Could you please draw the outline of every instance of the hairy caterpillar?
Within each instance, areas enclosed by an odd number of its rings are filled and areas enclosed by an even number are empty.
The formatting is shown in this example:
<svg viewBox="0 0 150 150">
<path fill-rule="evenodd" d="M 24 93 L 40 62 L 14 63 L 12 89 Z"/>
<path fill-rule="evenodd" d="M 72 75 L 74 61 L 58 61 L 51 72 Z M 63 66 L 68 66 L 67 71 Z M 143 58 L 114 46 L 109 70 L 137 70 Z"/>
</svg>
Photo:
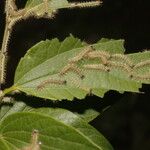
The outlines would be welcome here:
<svg viewBox="0 0 150 150">
<path fill-rule="evenodd" d="M 135 69 L 149 65 L 150 65 L 150 60 L 146 60 L 146 61 L 141 62 L 135 65 L 134 68 Z"/>
<path fill-rule="evenodd" d="M 132 72 L 132 68 L 126 64 L 124 63 L 117 62 L 113 61 L 108 61 L 107 64 L 108 66 L 113 67 L 118 67 L 122 69 L 128 73 L 131 73 Z"/>
<path fill-rule="evenodd" d="M 99 70 L 109 72 L 110 70 L 108 67 L 101 64 L 86 64 L 88 65 L 83 65 L 84 68 L 89 69 Z"/>
<path fill-rule="evenodd" d="M 29 145 L 30 146 L 27 146 L 20 150 L 40 150 L 40 148 L 41 142 L 37 141 L 39 140 L 39 134 L 38 130 L 34 130 L 32 133 L 31 137 L 31 141 Z"/>
<path fill-rule="evenodd" d="M 61 75 L 65 75 L 67 72 L 71 71 L 79 75 L 79 76 L 82 80 L 84 77 L 85 76 L 81 73 L 82 71 L 74 64 L 69 64 L 63 68 L 60 72 L 59 74 Z"/>
<path fill-rule="evenodd" d="M 79 8 L 77 7 L 81 8 L 88 7 L 92 7 L 99 6 L 102 2 L 99 0 L 95 1 L 85 2 L 80 2 L 70 3 L 70 6 L 68 7 L 73 8 Z"/>
<path fill-rule="evenodd" d="M 124 61 L 126 63 L 131 67 L 133 67 L 133 64 L 131 60 L 126 56 L 122 54 L 115 54 L 111 55 L 111 58 L 120 59 Z"/>
<path fill-rule="evenodd" d="M 87 48 L 82 51 L 76 56 L 70 59 L 69 60 L 70 63 L 74 63 L 79 61 L 84 58 L 85 55 L 90 52 L 94 50 L 91 48 L 93 47 L 89 46 Z"/>
<path fill-rule="evenodd" d="M 108 60 L 111 56 L 108 52 L 104 51 L 95 51 L 87 53 L 92 57 L 96 57 L 98 55 L 99 56 L 103 56 L 107 58 Z"/>
<path fill-rule="evenodd" d="M 141 75 L 135 74 L 131 76 L 131 78 L 135 78 L 141 80 L 150 80 L 150 72 L 149 74 Z"/>
<path fill-rule="evenodd" d="M 87 55 L 86 53 L 86 57 L 90 59 L 99 58 L 100 58 L 103 64 L 107 64 L 107 59 L 111 58 L 110 57 L 110 54 L 108 52 L 102 51 L 95 51 L 91 52 L 90 51 Z"/>
<path fill-rule="evenodd" d="M 36 89 L 42 89 L 48 84 L 52 84 L 61 85 L 65 85 L 67 82 L 64 80 L 51 79 L 47 79 L 49 80 L 44 81 L 36 87 L 38 88 Z"/>
</svg>

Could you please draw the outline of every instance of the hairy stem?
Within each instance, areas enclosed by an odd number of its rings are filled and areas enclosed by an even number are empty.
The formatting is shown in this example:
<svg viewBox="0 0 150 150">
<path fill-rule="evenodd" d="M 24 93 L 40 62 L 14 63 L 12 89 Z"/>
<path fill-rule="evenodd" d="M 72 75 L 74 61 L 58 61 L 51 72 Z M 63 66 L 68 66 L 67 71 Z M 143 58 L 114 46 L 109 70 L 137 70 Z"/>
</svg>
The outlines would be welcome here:
<svg viewBox="0 0 150 150">
<path fill-rule="evenodd" d="M 8 43 L 11 30 L 10 32 L 9 28 L 9 24 L 6 22 L 4 34 L 3 39 L 1 51 L 1 60 L 0 69 L 1 67 L 0 71 L 1 69 L 0 74 L 0 82 L 1 84 L 5 82 L 5 71 L 6 59 L 7 55 L 6 57 Z"/>
<path fill-rule="evenodd" d="M 0 53 L 0 91 L 1 89 L 1 83 L 2 85 L 5 81 L 5 68 L 7 61 L 7 54 L 8 46 L 10 35 L 12 31 L 13 23 L 14 25 L 16 18 L 17 20 L 17 16 L 15 17 L 12 15 L 16 14 L 17 10 L 17 8 L 15 4 L 15 0 L 6 0 L 5 7 L 6 18 L 5 29 L 3 37 L 2 45 Z"/>
</svg>

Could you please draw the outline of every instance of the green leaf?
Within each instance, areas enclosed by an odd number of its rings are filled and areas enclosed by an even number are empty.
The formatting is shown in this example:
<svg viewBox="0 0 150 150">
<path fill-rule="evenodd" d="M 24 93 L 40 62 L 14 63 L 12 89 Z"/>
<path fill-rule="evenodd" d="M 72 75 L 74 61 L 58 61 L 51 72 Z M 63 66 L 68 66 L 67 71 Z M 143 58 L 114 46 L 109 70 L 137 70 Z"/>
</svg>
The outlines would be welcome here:
<svg viewBox="0 0 150 150">
<path fill-rule="evenodd" d="M 9 103 L 11 104 L 2 104 L 0 107 L 0 119 L 1 121 L 11 114 L 18 112 L 29 111 L 31 108 L 28 106 L 23 102 L 16 102 L 13 104 Z M 9 99 L 6 97 L 4 97 L 4 99 Z M 9 98 L 10 100 L 11 102 L 11 98 Z"/>
<path fill-rule="evenodd" d="M 60 54 L 64 52 L 68 51 L 71 49 L 75 49 L 81 47 L 82 47 L 86 44 L 82 44 L 82 43 L 79 39 L 75 38 L 71 35 L 70 37 L 66 38 L 63 42 L 59 42 L 59 40 L 55 38 L 55 39 L 50 40 L 42 41 L 37 44 L 30 49 L 25 56 L 27 58 L 22 58 L 20 62 L 16 72 L 17 72 L 15 76 L 15 82 L 19 82 L 17 81 L 24 78 L 26 73 L 29 73 L 39 66 L 43 64 L 49 60 L 51 58 L 52 58 L 58 54 Z M 47 66 L 47 70 L 42 70 L 40 77 L 47 73 L 50 72 L 48 71 L 54 68 L 49 68 L 49 66 Z M 38 73 L 37 75 L 37 79 L 39 77 Z"/>
<path fill-rule="evenodd" d="M 55 109 L 41 109 L 40 111 L 36 112 L 29 112 L 17 113 L 10 115 L 3 120 L 0 124 L 0 135 L 1 133 L 0 140 L 0 149 L 3 150 L 9 149 L 12 150 L 12 149 L 16 150 L 24 147 L 30 145 L 31 134 L 34 129 L 38 130 L 39 132 L 39 142 L 41 142 L 41 150 L 60 149 L 68 150 L 71 149 L 96 150 L 94 149 L 105 150 L 111 150 L 112 148 L 111 146 L 105 138 L 97 131 L 81 119 L 72 113 L 69 112 L 65 110 L 60 109 L 60 111 L 55 111 Z"/>
<path fill-rule="evenodd" d="M 138 90 L 141 86 L 141 84 L 137 82 L 126 77 L 124 71 L 116 70 L 112 70 L 110 73 L 98 71 L 89 71 L 85 72 L 86 76 L 82 81 L 75 73 L 69 73 L 64 77 L 59 78 L 59 73 L 63 67 L 67 65 L 69 59 L 75 56 L 82 51 L 87 47 L 83 44 L 77 39 L 72 36 L 67 38 L 62 42 L 60 42 L 56 39 L 43 41 L 37 44 L 28 51 L 24 58 L 22 58 L 20 62 L 16 71 L 15 78 L 15 83 L 14 87 L 19 90 L 26 92 L 28 94 L 34 95 L 36 96 L 53 100 L 60 100 L 65 99 L 72 100 L 75 96 L 79 99 L 83 99 L 89 93 L 88 89 L 91 89 L 93 94 L 98 96 L 103 97 L 105 92 L 109 90 L 126 91 L 138 92 Z M 94 48 L 98 51 L 106 51 L 112 54 L 118 53 L 122 54 L 124 53 L 123 40 L 106 40 L 93 45 Z M 50 79 L 51 78 L 65 80 L 67 81 L 67 85 L 58 85 L 50 84 L 41 90 L 37 88 L 41 83 Z M 80 61 L 79 66 L 87 62 L 85 61 Z"/>
</svg>

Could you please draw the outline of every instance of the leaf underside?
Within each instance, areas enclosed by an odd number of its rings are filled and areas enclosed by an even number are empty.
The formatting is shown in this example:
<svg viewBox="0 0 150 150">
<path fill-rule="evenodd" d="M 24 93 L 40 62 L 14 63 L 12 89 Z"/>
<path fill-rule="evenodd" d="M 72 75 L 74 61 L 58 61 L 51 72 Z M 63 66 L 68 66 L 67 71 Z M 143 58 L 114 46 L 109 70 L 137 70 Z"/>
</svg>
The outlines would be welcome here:
<svg viewBox="0 0 150 150">
<path fill-rule="evenodd" d="M 75 38 L 71 35 L 71 36 L 67 38 L 61 42 L 57 39 L 43 41 L 33 46 L 21 60 L 17 68 L 15 76 L 14 89 L 22 91 L 28 94 L 43 98 L 54 100 L 63 100 L 61 99 L 73 100 L 75 97 L 79 99 L 84 99 L 87 94 L 93 94 L 98 96 L 103 97 L 106 92 L 110 90 L 115 90 L 120 92 L 124 91 L 139 92 L 139 87 L 140 89 L 143 83 L 150 83 L 147 73 L 150 73 L 149 64 L 144 65 L 139 68 L 134 70 L 126 65 L 127 69 L 123 66 L 116 67 L 110 66 L 110 71 L 94 69 L 87 69 L 83 67 L 86 65 L 101 64 L 100 59 L 96 59 L 84 58 L 75 63 L 77 70 L 67 71 L 64 75 L 60 75 L 63 70 L 66 66 L 70 65 L 70 60 L 77 56 L 89 47 L 85 42 L 83 44 L 79 39 Z M 112 56 L 116 54 L 120 54 L 126 57 L 131 60 L 132 64 L 136 64 L 142 61 L 148 60 L 150 57 L 150 53 L 148 52 L 139 53 L 127 55 L 123 55 L 125 50 L 123 46 L 124 40 L 103 40 L 91 45 L 96 52 L 102 52 L 107 53 Z M 113 60 L 113 57 L 111 61 L 116 63 L 120 65 L 125 64 L 127 60 L 121 59 L 123 58 Z M 130 74 L 129 69 L 133 70 L 134 74 L 139 74 L 138 78 L 130 78 Z M 82 74 L 85 78 L 80 78 Z M 141 77 L 142 72 L 142 79 Z"/>
</svg>

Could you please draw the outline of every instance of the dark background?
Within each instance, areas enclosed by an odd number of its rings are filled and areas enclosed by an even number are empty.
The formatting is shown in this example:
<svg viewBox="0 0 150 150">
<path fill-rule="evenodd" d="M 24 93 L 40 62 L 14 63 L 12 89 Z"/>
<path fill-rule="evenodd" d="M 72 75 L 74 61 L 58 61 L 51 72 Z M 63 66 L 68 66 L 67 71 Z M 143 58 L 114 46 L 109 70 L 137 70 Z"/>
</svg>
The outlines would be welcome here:
<svg viewBox="0 0 150 150">
<path fill-rule="evenodd" d="M 35 19 L 34 17 L 18 22 L 14 27 L 11 37 L 8 50 L 8 58 L 6 84 L 2 87 L 7 87 L 13 84 L 14 73 L 19 60 L 31 46 L 42 40 L 49 39 L 56 37 L 62 40 L 71 33 L 75 36 L 89 43 L 95 42 L 103 37 L 117 39 L 125 39 L 126 54 L 150 49 L 150 0 L 104 0 L 103 6 L 95 8 L 83 9 L 68 9 L 60 10 L 56 16 L 56 18 L 52 20 L 44 19 Z M 80 102 L 76 100 L 71 104 L 63 104 L 63 107 L 68 107 L 68 105 L 74 105 L 77 107 L 73 110 L 80 110 L 82 106 L 95 108 L 96 110 L 100 111 L 107 106 L 111 105 L 113 106 L 109 108 L 101 115 L 90 123 L 99 130 L 112 144 L 115 150 L 150 150 L 150 86 L 144 84 L 142 90 L 145 94 L 126 93 L 122 94 L 112 91 L 108 92 L 103 99 L 92 96 L 87 97 L 85 102 Z M 5 0 L 0 0 L 0 45 L 1 45 L 4 29 L 5 18 L 4 9 L 4 4 Z M 26 0 L 17 0 L 18 7 L 21 8 L 25 5 Z"/>
</svg>

